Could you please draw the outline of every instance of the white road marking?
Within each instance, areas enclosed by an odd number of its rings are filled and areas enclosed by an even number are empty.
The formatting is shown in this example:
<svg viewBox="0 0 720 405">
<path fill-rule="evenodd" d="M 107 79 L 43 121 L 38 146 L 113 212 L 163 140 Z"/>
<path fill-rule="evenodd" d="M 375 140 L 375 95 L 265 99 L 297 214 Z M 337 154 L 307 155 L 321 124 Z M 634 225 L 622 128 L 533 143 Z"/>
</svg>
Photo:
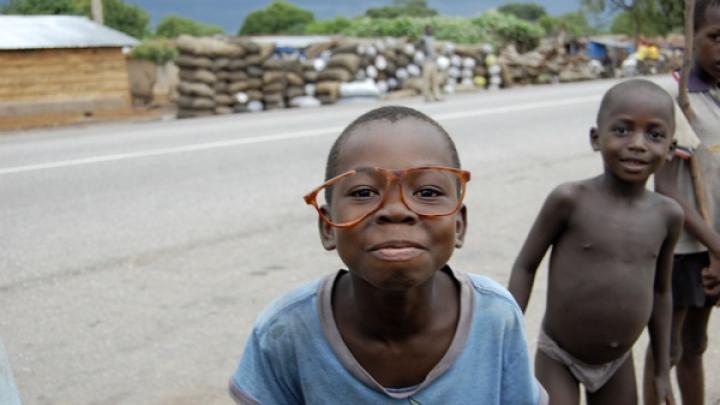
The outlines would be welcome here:
<svg viewBox="0 0 720 405">
<path fill-rule="evenodd" d="M 329 128 L 307 130 L 275 135 L 269 135 L 195 144 L 173 147 L 98 156 L 13 167 L 0 168 L 0 175 L 4 175 L 48 169 L 76 166 L 98 163 L 140 158 L 154 156 L 167 155 L 226 147 L 296 139 L 334 134 L 338 134 L 342 131 L 343 127 L 331 127 Z M 598 102 L 600 95 L 557 100 L 519 104 L 478 110 L 435 114 L 433 118 L 440 121 L 529 110 L 562 106 L 588 102 Z"/>
</svg>

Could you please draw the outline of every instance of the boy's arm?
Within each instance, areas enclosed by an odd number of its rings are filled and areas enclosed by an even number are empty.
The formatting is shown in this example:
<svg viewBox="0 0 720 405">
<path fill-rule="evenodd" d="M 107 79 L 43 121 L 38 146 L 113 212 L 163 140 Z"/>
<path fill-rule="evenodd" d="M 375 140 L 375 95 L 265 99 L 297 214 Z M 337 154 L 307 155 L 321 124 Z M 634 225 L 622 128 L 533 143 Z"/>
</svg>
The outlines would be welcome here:
<svg viewBox="0 0 720 405">
<path fill-rule="evenodd" d="M 685 218 L 684 223 L 685 228 L 694 238 L 707 247 L 711 256 L 711 263 L 710 267 L 704 274 L 706 286 L 711 288 L 714 286 L 716 291 L 707 291 L 711 295 L 720 292 L 720 252 L 720 234 L 714 230 L 711 226 L 706 223 L 692 203 L 679 193 L 677 189 L 677 177 L 681 160 L 676 158 L 662 166 L 655 174 L 655 190 L 659 193 L 667 196 L 678 202 L 683 209 Z"/>
<path fill-rule="evenodd" d="M 650 338 L 650 343 L 655 360 L 654 379 L 657 398 L 664 403 L 674 403 L 669 375 L 670 365 L 670 335 L 672 316 L 672 292 L 671 288 L 674 247 L 681 233 L 684 219 L 683 210 L 677 203 L 668 204 L 668 231 L 659 253 L 656 268 L 654 284 L 654 300 L 652 314 L 648 326 Z"/>
<path fill-rule="evenodd" d="M 575 205 L 577 190 L 576 185 L 570 183 L 559 186 L 548 196 L 529 233 L 526 240 L 513 265 L 508 288 L 524 313 L 527 306 L 534 281 L 536 270 L 549 247 L 555 242 L 565 226 Z"/>
</svg>

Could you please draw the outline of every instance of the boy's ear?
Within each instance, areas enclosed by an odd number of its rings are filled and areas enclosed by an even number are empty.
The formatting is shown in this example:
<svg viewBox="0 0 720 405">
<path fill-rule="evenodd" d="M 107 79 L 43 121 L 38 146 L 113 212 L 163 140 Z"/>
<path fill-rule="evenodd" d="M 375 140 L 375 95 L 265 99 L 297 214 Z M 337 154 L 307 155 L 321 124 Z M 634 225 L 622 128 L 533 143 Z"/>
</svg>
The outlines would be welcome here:
<svg viewBox="0 0 720 405">
<path fill-rule="evenodd" d="M 598 151 L 600 150 L 599 145 L 599 136 L 598 131 L 596 127 L 592 127 L 589 134 L 590 136 L 590 143 L 593 150 L 594 151 Z"/>
<path fill-rule="evenodd" d="M 323 220 L 321 216 L 318 216 L 318 223 L 321 242 L 324 248 L 329 251 L 336 249 L 335 236 L 335 228 L 333 227 Z M 327 206 L 323 206 L 319 209 L 323 212 L 323 215 L 328 215 L 328 211 Z"/>
<path fill-rule="evenodd" d="M 456 216 L 456 227 L 455 248 L 461 248 L 463 245 L 467 227 L 467 210 L 465 205 L 463 204 Z"/>
</svg>

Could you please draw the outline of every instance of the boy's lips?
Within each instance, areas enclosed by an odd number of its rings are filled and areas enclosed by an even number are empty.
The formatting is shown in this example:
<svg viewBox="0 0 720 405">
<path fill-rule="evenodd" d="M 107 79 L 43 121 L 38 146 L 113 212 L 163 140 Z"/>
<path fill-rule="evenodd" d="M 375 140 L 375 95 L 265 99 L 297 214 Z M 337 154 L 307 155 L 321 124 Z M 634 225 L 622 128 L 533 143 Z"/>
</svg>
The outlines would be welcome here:
<svg viewBox="0 0 720 405">
<path fill-rule="evenodd" d="M 419 255 L 426 250 L 423 246 L 414 242 L 406 241 L 389 241 L 372 246 L 367 250 L 370 254 L 378 259 L 385 261 L 407 261 Z"/>
<path fill-rule="evenodd" d="M 620 159 L 620 161 L 626 168 L 633 169 L 641 169 L 646 167 L 650 164 L 649 163 L 645 161 L 640 159 L 630 158 L 622 158 L 624 159 Z"/>
</svg>

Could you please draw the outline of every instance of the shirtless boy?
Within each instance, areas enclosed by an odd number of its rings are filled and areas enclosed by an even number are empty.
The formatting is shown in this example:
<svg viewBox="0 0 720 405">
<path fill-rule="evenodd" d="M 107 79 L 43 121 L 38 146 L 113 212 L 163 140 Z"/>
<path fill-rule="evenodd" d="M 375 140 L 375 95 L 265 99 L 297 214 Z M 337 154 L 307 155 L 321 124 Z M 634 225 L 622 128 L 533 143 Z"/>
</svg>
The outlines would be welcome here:
<svg viewBox="0 0 720 405">
<path fill-rule="evenodd" d="M 601 152 L 605 171 L 597 177 L 560 185 L 548 196 L 513 266 L 509 289 L 524 311 L 527 306 L 536 271 L 547 250 L 551 247 L 546 310 L 538 342 L 535 364 L 536 375 L 548 392 L 553 404 L 577 404 L 579 400 L 579 383 L 584 385 L 588 404 L 637 404 L 637 391 L 631 349 L 647 324 L 653 351 L 659 354 L 654 371 L 658 398 L 672 404 L 668 354 L 671 313 L 671 270 L 673 250 L 682 228 L 683 211 L 675 201 L 646 189 L 646 180 L 671 157 L 674 128 L 673 100 L 667 92 L 648 80 L 629 80 L 616 85 L 604 95 L 597 118 L 597 127 L 590 130 L 590 140 L 593 150 Z"/>
</svg>

